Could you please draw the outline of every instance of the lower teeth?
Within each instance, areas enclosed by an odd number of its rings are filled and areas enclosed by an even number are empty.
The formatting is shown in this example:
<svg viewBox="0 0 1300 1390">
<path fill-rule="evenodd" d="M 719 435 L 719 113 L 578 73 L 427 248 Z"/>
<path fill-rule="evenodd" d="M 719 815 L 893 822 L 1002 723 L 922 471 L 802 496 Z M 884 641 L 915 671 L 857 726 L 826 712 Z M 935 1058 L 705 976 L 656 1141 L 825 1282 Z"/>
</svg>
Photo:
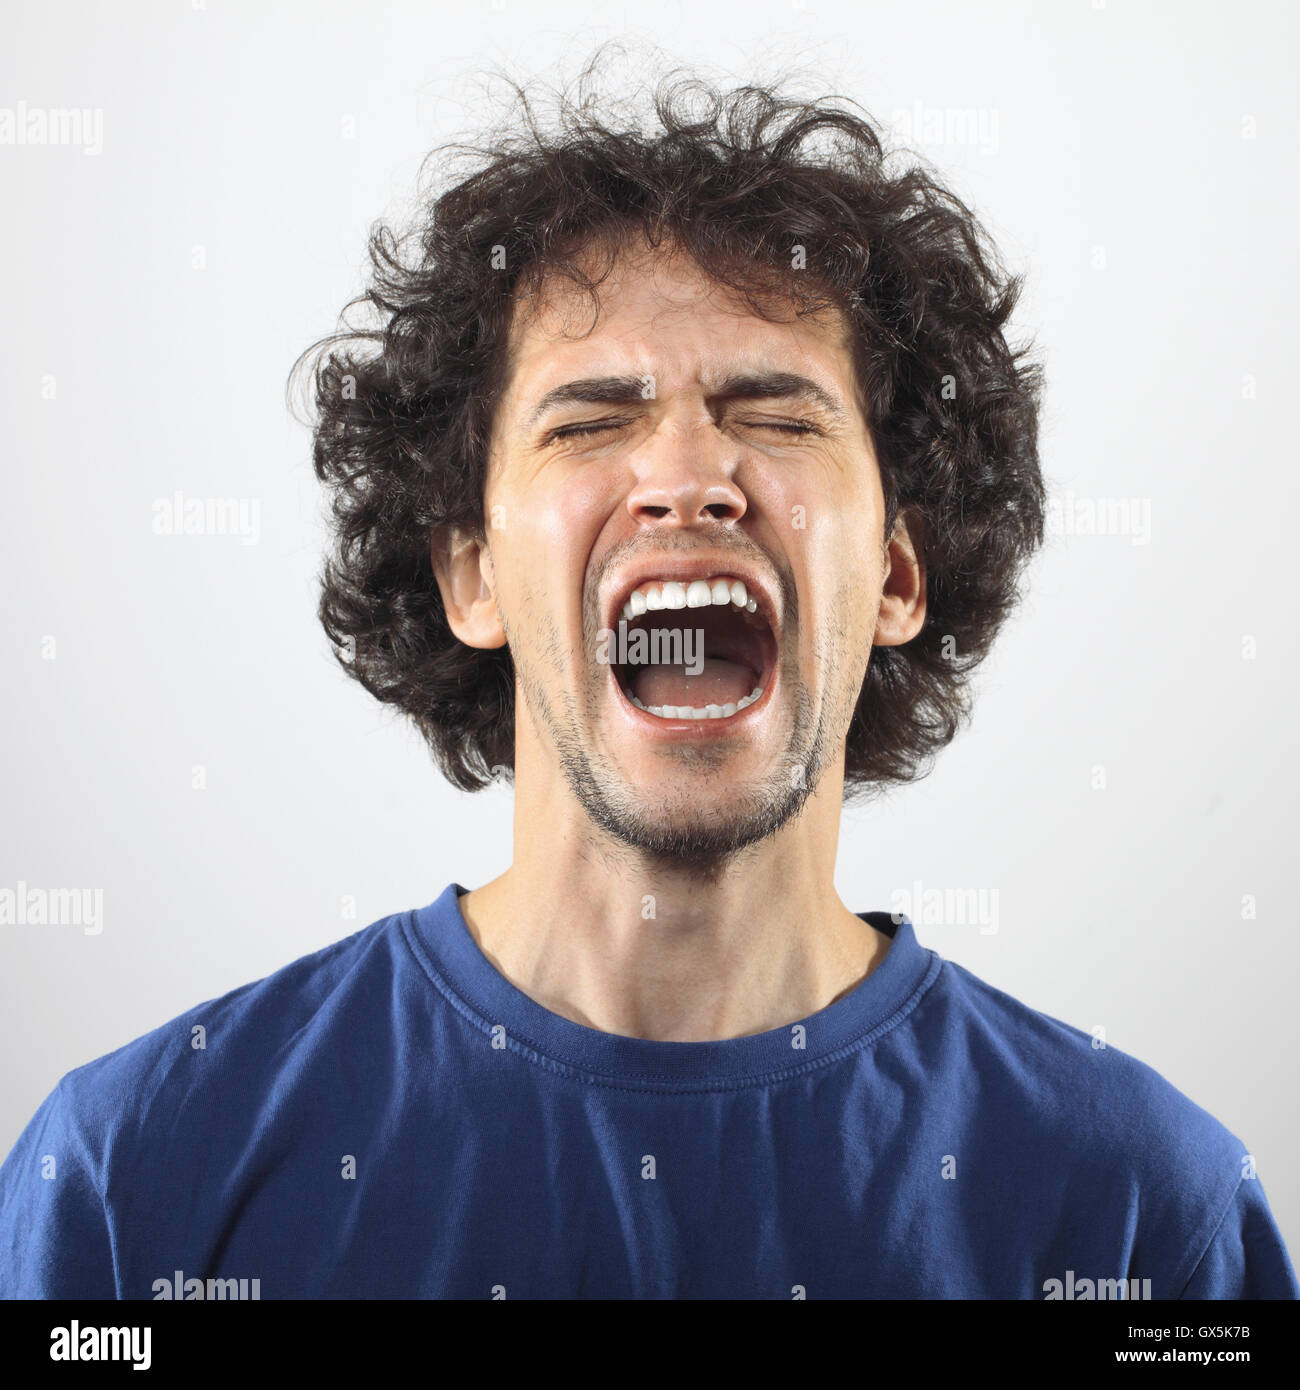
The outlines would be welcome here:
<svg viewBox="0 0 1300 1390">
<path fill-rule="evenodd" d="M 734 704 L 730 703 L 720 706 L 711 704 L 704 707 L 647 706 L 634 696 L 628 696 L 632 704 L 644 711 L 661 718 L 670 719 L 688 719 L 703 720 L 729 717 L 757 701 L 763 693 L 763 689 L 756 686 L 750 694 Z"/>
</svg>

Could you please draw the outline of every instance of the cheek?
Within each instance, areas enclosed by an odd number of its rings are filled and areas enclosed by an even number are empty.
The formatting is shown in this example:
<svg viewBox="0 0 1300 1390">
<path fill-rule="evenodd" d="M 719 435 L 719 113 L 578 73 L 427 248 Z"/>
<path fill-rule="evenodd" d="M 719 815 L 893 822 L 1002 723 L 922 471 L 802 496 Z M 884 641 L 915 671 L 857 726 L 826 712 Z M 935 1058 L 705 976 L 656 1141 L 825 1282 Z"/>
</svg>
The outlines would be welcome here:
<svg viewBox="0 0 1300 1390">
<path fill-rule="evenodd" d="M 772 513 L 783 530 L 788 554 L 799 587 L 801 602 L 807 604 L 807 625 L 823 629 L 831 622 L 838 627 L 847 616 L 854 631 L 870 622 L 883 580 L 882 519 L 867 491 L 830 488 L 819 478 L 820 487 L 786 485 L 772 495 Z"/>
<path fill-rule="evenodd" d="M 591 556 L 609 515 L 608 482 L 576 471 L 566 477 L 556 468 L 520 487 L 503 480 L 486 502 L 498 596 L 518 639 L 529 643 L 539 636 L 579 630 L 583 587 Z"/>
<path fill-rule="evenodd" d="M 548 555 L 552 566 L 558 556 L 577 551 L 586 553 L 610 514 L 616 500 L 615 482 L 609 469 L 566 467 L 556 464 L 521 485 L 498 487 L 492 499 L 502 518 L 512 546 L 532 551 L 530 562 Z"/>
<path fill-rule="evenodd" d="M 820 543 L 840 531 L 860 540 L 883 525 L 883 513 L 878 478 L 873 460 L 867 455 L 849 460 L 813 456 L 789 459 L 778 466 L 767 464 L 750 472 L 743 485 L 751 501 L 778 531 Z"/>
</svg>

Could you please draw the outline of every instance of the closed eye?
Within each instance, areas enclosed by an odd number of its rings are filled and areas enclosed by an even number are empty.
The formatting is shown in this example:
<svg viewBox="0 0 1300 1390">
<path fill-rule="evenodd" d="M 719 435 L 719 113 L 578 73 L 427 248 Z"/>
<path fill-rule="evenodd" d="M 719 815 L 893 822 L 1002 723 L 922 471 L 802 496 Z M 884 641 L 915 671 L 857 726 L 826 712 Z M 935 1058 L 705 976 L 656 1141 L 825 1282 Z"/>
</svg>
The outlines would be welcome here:
<svg viewBox="0 0 1300 1390">
<path fill-rule="evenodd" d="M 550 439 L 590 435 L 618 427 L 627 422 L 619 420 L 610 420 L 584 425 L 573 425 L 552 430 L 549 435 Z"/>
<path fill-rule="evenodd" d="M 622 420 L 612 419 L 605 421 L 561 427 L 550 432 L 549 439 L 589 436 L 617 428 L 628 422 Z M 820 435 L 822 430 L 802 422 L 757 420 L 755 421 L 741 421 L 744 425 L 756 428 L 766 428 L 797 435 Z"/>
<path fill-rule="evenodd" d="M 761 422 L 747 422 L 759 427 L 769 428 L 797 434 L 821 434 L 820 430 L 810 425 L 797 422 L 784 422 L 765 421 Z"/>
</svg>

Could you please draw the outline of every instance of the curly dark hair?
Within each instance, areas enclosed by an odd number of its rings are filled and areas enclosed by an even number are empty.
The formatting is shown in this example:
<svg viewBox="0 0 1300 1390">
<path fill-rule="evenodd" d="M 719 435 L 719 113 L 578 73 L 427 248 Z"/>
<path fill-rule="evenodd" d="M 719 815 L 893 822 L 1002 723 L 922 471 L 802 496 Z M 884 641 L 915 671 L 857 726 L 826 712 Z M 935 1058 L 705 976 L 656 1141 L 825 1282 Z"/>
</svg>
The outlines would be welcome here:
<svg viewBox="0 0 1300 1390">
<path fill-rule="evenodd" d="M 508 370 L 506 342 L 515 295 L 560 274 L 595 296 L 602 277 L 579 269 L 578 254 L 640 232 L 653 247 L 668 237 L 765 318 L 775 285 L 800 314 L 836 305 L 850 324 L 859 403 L 880 460 L 888 536 L 902 508 L 918 522 L 929 610 L 922 631 L 907 644 L 874 649 L 847 738 L 845 795 L 921 777 L 970 713 L 969 677 L 1017 601 L 1022 569 L 1044 536 L 1044 490 L 1036 452 L 1042 369 L 1003 336 L 1021 288 L 972 212 L 913 154 L 888 150 L 877 123 L 844 97 L 801 100 L 763 84 L 723 91 L 676 69 L 648 88 L 656 127 L 604 114 L 588 89 L 600 52 L 570 92 L 554 91 L 557 119 L 546 129 L 535 97 L 512 81 L 519 112 L 487 142 L 440 146 L 429 161 L 469 156 L 472 170 L 427 199 L 415 226 L 400 238 L 383 222 L 370 233 L 370 286 L 344 310 L 343 328 L 302 354 L 292 373 L 314 360 L 314 469 L 330 493 L 335 545 L 323 571 L 319 615 L 346 668 L 369 692 L 412 716 L 446 777 L 465 790 L 479 789 L 513 766 L 515 678 L 509 648 L 478 650 L 459 642 L 448 625 L 429 556 L 434 528 L 457 523 L 482 534 L 485 470 L 493 411 Z M 371 310 L 371 324 L 348 328 L 347 314 L 359 305 Z M 804 247 L 807 269 L 791 270 L 794 247 Z"/>
</svg>

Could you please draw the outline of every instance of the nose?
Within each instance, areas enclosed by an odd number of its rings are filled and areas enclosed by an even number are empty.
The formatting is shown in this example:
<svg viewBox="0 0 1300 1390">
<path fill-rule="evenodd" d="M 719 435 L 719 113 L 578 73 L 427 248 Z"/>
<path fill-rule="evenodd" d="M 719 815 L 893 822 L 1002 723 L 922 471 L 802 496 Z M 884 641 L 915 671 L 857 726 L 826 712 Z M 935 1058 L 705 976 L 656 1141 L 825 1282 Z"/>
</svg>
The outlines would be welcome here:
<svg viewBox="0 0 1300 1390">
<path fill-rule="evenodd" d="M 736 447 L 716 435 L 709 426 L 696 430 L 673 432 L 646 445 L 641 452 L 637 479 L 627 496 L 627 509 L 638 526 L 692 527 L 706 520 L 734 524 L 743 516 L 747 508 L 746 498 L 734 478 L 734 463 L 728 463 L 728 450 Z"/>
</svg>

